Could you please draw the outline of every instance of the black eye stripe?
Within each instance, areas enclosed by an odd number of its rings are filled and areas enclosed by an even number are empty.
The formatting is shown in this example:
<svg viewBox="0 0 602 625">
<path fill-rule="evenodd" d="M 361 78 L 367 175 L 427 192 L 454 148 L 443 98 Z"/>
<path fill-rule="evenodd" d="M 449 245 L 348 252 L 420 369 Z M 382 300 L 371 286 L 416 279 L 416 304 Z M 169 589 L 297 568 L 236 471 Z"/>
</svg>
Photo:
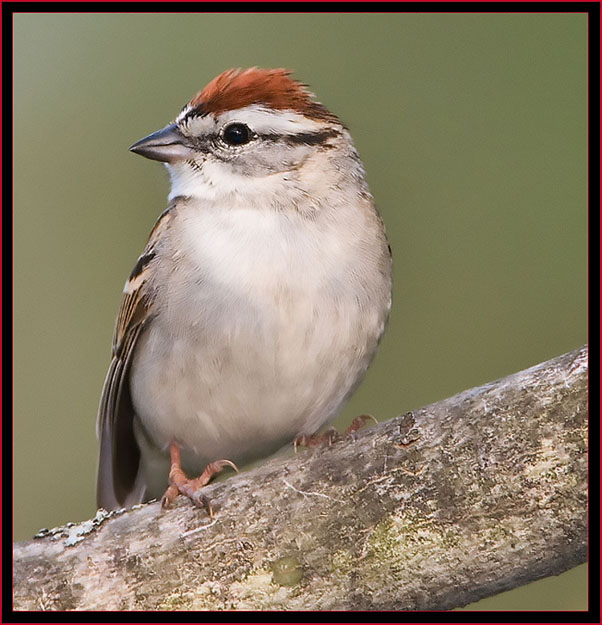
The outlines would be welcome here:
<svg viewBox="0 0 602 625">
<path fill-rule="evenodd" d="M 325 143 L 329 139 L 340 135 L 339 131 L 334 129 L 321 130 L 323 131 L 301 133 L 292 135 L 286 134 L 264 134 L 260 135 L 262 139 L 273 141 L 283 142 L 291 144 L 296 144 L 317 145 Z"/>
<path fill-rule="evenodd" d="M 205 136 L 199 144 L 199 146 L 221 139 L 230 146 L 243 145 L 254 138 L 261 140 L 292 145 L 298 145 L 302 144 L 309 145 L 320 145 L 324 144 L 330 139 L 340 136 L 340 131 L 334 128 L 313 132 L 307 132 L 295 134 L 259 133 L 255 133 L 249 129 L 250 136 L 246 142 L 237 143 L 231 143 L 225 140 L 225 130 L 234 124 L 229 124 L 224 129 L 221 134 L 213 134 Z M 245 124 L 239 124 L 247 128 Z"/>
</svg>

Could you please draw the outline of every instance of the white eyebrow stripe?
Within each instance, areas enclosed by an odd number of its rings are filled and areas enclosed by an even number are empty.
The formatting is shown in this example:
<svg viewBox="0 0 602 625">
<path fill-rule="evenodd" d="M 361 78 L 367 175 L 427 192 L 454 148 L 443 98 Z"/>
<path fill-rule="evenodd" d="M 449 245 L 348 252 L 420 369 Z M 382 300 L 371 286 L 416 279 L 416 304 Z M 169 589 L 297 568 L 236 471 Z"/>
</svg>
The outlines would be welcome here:
<svg viewBox="0 0 602 625">
<path fill-rule="evenodd" d="M 292 135 L 318 132 L 328 128 L 329 124 L 312 120 L 294 111 L 288 110 L 279 110 L 271 109 L 261 105 L 251 105 L 240 109 L 225 112 L 218 117 L 218 122 L 220 127 L 228 123 L 237 122 L 246 124 L 253 130 L 259 134 L 277 134 Z"/>
<path fill-rule="evenodd" d="M 186 107 L 176 119 L 176 123 L 184 123 L 195 135 L 208 134 L 220 130 L 229 123 L 237 122 L 246 124 L 258 134 L 294 135 L 321 132 L 332 124 L 316 121 L 308 118 L 301 114 L 291 110 L 280 110 L 272 109 L 260 104 L 254 104 L 243 108 L 225 112 L 218 115 L 216 120 L 212 114 L 194 116 L 186 118 L 191 109 L 190 105 Z"/>
<path fill-rule="evenodd" d="M 216 123 L 212 115 L 200 116 L 194 116 L 186 118 L 182 115 L 177 118 L 176 123 L 179 123 L 182 127 L 187 129 L 193 136 L 210 135 L 216 133 Z"/>
<path fill-rule="evenodd" d="M 192 110 L 192 106 L 189 104 L 184 107 L 180 113 L 176 118 L 173 123 L 178 123 Z"/>
</svg>

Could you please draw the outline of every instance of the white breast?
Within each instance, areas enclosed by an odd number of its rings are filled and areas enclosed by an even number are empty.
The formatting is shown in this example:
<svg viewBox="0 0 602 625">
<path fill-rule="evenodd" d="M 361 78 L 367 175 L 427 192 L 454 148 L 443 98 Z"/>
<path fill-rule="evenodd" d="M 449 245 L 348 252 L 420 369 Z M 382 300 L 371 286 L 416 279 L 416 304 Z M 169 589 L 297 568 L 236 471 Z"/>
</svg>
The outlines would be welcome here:
<svg viewBox="0 0 602 625">
<path fill-rule="evenodd" d="M 164 271 L 157 276 L 156 314 L 136 349 L 130 382 L 135 409 L 154 444 L 165 449 L 174 438 L 198 460 L 198 466 L 222 457 L 240 462 L 269 453 L 300 433 L 312 433 L 333 417 L 371 360 L 384 327 L 390 301 L 390 276 L 382 273 L 382 233 L 372 216 L 356 209 L 336 219 L 326 217 L 313 221 L 296 214 L 240 208 L 221 211 L 191 203 L 177 207 L 168 245 L 159 252 L 165 256 Z"/>
</svg>

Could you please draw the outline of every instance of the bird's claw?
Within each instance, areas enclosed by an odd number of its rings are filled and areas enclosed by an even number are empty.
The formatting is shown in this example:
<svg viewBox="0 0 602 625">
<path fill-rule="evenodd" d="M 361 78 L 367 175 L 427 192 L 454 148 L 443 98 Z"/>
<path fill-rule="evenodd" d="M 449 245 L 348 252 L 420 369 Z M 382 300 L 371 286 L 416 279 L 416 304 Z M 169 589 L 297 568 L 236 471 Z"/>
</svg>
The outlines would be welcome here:
<svg viewBox="0 0 602 625">
<path fill-rule="evenodd" d="M 336 429 L 330 428 L 321 434 L 308 435 L 304 434 L 298 436 L 294 439 L 293 443 L 295 454 L 299 446 L 310 447 L 325 446 L 330 447 L 335 443 L 343 439 L 349 437 L 363 426 L 368 420 L 372 420 L 376 423 L 379 423 L 374 416 L 368 414 L 364 414 L 355 418 L 347 428 L 343 435 L 339 434 Z"/>
<path fill-rule="evenodd" d="M 202 492 L 202 488 L 207 485 L 213 476 L 222 471 L 227 465 L 239 473 L 238 467 L 231 461 L 224 459 L 218 460 L 208 464 L 203 472 L 199 477 L 192 479 L 188 478 L 181 467 L 179 451 L 172 448 L 171 452 L 172 460 L 172 464 L 169 476 L 169 485 L 161 500 L 161 509 L 167 509 L 174 501 L 181 494 L 190 499 L 195 506 L 205 508 L 210 516 L 213 517 L 213 509 L 207 496 Z"/>
</svg>

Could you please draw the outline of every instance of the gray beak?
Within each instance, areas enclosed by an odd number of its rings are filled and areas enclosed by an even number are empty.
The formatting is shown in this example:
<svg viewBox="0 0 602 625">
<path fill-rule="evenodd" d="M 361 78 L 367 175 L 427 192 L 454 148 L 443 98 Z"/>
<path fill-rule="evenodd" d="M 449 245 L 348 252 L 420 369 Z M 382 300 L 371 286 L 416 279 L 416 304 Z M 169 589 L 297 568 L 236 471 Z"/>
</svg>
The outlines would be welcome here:
<svg viewBox="0 0 602 625">
<path fill-rule="evenodd" d="M 160 130 L 149 135 L 130 146 L 129 150 L 150 159 L 168 163 L 172 163 L 192 157 L 194 150 L 187 140 L 180 132 L 175 124 L 171 124 Z"/>
</svg>

